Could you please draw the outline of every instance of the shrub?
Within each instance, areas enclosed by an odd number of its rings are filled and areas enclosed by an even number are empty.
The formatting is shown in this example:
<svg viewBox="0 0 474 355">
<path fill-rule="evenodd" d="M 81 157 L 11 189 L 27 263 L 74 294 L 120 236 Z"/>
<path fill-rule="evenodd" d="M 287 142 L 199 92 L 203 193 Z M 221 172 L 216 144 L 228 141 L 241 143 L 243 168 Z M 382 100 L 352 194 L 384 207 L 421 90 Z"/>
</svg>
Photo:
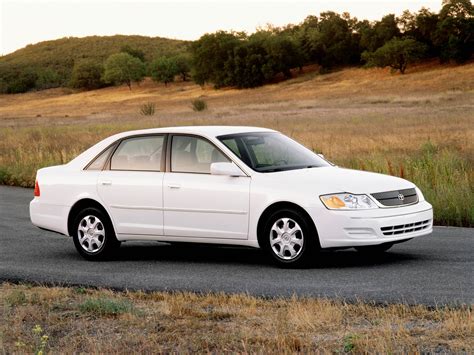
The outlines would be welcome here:
<svg viewBox="0 0 474 355">
<path fill-rule="evenodd" d="M 205 101 L 201 99 L 196 99 L 191 102 L 193 110 L 197 112 L 203 111 L 207 109 L 207 105 L 206 101 Z"/>
<path fill-rule="evenodd" d="M 26 294 L 21 290 L 13 290 L 6 298 L 6 303 L 11 306 L 16 306 L 25 304 L 27 301 Z"/>
<path fill-rule="evenodd" d="M 82 303 L 79 307 L 81 312 L 99 316 L 113 316 L 125 313 L 131 313 L 134 309 L 133 304 L 128 301 L 108 299 L 106 298 L 100 298 L 96 299 L 88 299 Z"/>
<path fill-rule="evenodd" d="M 140 114 L 144 116 L 153 116 L 155 113 L 155 104 L 150 102 L 142 105 L 140 109 Z"/>
</svg>

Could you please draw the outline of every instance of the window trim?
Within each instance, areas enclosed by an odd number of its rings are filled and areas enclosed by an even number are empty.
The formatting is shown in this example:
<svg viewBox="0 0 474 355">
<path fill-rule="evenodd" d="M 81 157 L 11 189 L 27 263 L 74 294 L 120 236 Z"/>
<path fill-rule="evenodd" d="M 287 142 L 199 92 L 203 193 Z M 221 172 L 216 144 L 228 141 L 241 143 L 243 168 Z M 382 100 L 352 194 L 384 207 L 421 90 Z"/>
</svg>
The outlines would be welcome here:
<svg viewBox="0 0 474 355">
<path fill-rule="evenodd" d="M 174 137 L 177 136 L 194 137 L 206 141 L 216 149 L 225 157 L 231 162 L 235 164 L 247 177 L 249 176 L 240 166 L 240 165 L 235 162 L 231 157 L 213 142 L 209 139 L 205 137 L 198 134 L 186 133 L 170 133 L 167 141 L 166 158 L 166 172 L 170 173 L 179 174 L 189 174 L 208 175 L 212 175 L 211 173 L 191 172 L 186 172 L 172 171 L 171 166 L 171 160 L 172 142 Z"/>
<path fill-rule="evenodd" d="M 110 157 L 115 151 L 116 147 L 113 146 L 116 145 L 118 141 L 114 141 L 114 142 L 110 144 L 105 148 L 102 150 L 92 159 L 87 164 L 83 169 L 83 170 L 90 171 L 103 171 L 104 169 L 107 165 Z M 100 169 L 94 170 L 89 170 L 89 167 L 105 152 L 109 149 L 111 148 L 112 146 L 112 150 L 109 153 L 106 160 L 105 161 Z"/>
<path fill-rule="evenodd" d="M 109 157 L 104 170 L 113 171 L 141 172 L 149 172 L 153 173 L 160 172 L 165 172 L 164 168 L 165 164 L 164 160 L 165 156 L 165 152 L 167 144 L 167 134 L 163 133 L 156 133 L 152 134 L 143 134 L 127 136 L 122 138 L 117 144 L 112 153 Z M 118 148 L 122 143 L 122 142 L 130 139 L 145 138 L 149 137 L 163 137 L 163 142 L 160 163 L 160 170 L 141 170 L 119 169 L 111 169 L 111 161 Z"/>
<path fill-rule="evenodd" d="M 92 170 L 95 171 L 118 171 L 141 172 L 165 172 L 166 164 L 165 160 L 168 135 L 168 133 L 151 133 L 147 134 L 142 134 L 132 135 L 120 138 L 110 144 L 93 158 L 82 170 L 88 170 L 88 167 L 103 153 L 108 149 L 113 146 L 114 146 L 109 154 L 105 163 L 101 170 Z M 114 154 L 119 146 L 124 140 L 136 138 L 147 137 L 152 137 L 155 136 L 164 136 L 163 144 L 161 160 L 160 165 L 160 170 L 135 170 L 111 169 L 111 159 Z"/>
<path fill-rule="evenodd" d="M 250 177 L 249 173 L 240 165 L 248 166 L 243 162 L 242 163 L 236 154 L 229 150 L 233 155 L 230 155 L 208 138 L 198 134 L 190 133 L 175 133 L 165 132 L 163 133 L 150 133 L 130 135 L 120 138 L 110 144 L 94 157 L 83 169 L 87 171 L 87 168 L 104 152 L 111 147 L 114 146 L 109 155 L 101 170 L 92 170 L 95 171 L 117 171 L 152 172 L 157 172 L 181 174 L 189 174 L 212 175 L 208 173 L 178 172 L 171 171 L 171 142 L 173 136 L 186 136 L 195 137 L 206 141 L 216 148 L 221 153 L 232 162 L 244 173 L 246 177 Z M 148 137 L 151 136 L 164 136 L 161 163 L 159 171 L 153 170 L 110 170 L 111 158 L 122 141 L 131 138 Z M 227 150 L 228 148 L 220 141 L 218 136 L 217 138 L 219 143 L 223 145 Z M 234 154 L 237 158 L 232 158 Z"/>
<path fill-rule="evenodd" d="M 227 146 L 222 142 L 227 138 L 231 138 L 239 136 L 245 136 L 249 134 L 260 134 L 264 133 L 271 134 L 283 134 L 277 131 L 265 131 L 261 132 L 257 131 L 255 132 L 246 132 L 231 134 L 226 134 L 218 136 L 216 136 L 216 139 L 220 142 L 225 146 Z M 334 166 L 336 165 L 332 163 L 321 157 L 316 153 L 304 145 L 300 143 L 292 138 L 285 135 L 284 136 L 287 138 L 311 152 L 316 155 L 322 160 L 327 163 L 328 163 L 328 166 Z M 246 166 L 254 172 L 261 174 L 266 172 L 259 171 L 254 168 L 253 167 L 248 165 L 243 159 L 242 161 L 245 165 Z M 245 146 L 246 153 L 248 153 L 249 155 L 249 159 L 251 160 L 253 159 L 250 155 L 250 151 Z"/>
</svg>

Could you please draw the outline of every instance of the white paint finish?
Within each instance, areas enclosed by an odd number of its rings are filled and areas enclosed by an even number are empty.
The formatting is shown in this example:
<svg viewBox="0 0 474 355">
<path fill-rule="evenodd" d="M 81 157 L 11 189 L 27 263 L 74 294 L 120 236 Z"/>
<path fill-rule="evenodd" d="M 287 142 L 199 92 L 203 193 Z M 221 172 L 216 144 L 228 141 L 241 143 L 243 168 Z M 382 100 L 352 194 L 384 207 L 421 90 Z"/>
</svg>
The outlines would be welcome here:
<svg viewBox="0 0 474 355">
<path fill-rule="evenodd" d="M 288 202 L 296 204 L 306 211 L 316 226 L 322 247 L 343 247 L 378 244 L 383 242 L 396 241 L 431 233 L 431 228 L 413 233 L 394 236 L 384 236 L 379 228 L 390 225 L 400 225 L 433 218 L 432 208 L 417 188 L 419 202 L 414 205 L 390 208 L 380 208 L 369 210 L 340 211 L 328 210 L 319 199 L 320 195 L 345 192 L 366 194 L 417 187 L 410 182 L 396 177 L 329 166 L 318 168 L 268 173 L 258 173 L 249 168 L 215 137 L 220 135 L 249 132 L 271 132 L 271 130 L 252 127 L 200 127 L 167 128 L 125 132 L 106 139 L 83 153 L 66 165 L 40 169 L 37 175 L 42 195 L 30 203 L 30 215 L 34 225 L 67 234 L 67 220 L 70 209 L 78 201 L 84 198 L 92 199 L 103 205 L 110 216 L 120 240 L 150 240 L 200 242 L 253 246 L 257 247 L 257 228 L 260 217 L 267 207 L 277 202 Z M 153 172 L 87 171 L 82 170 L 94 157 L 118 139 L 129 136 L 170 132 L 175 133 L 194 134 L 208 139 L 225 153 L 248 177 L 233 177 L 221 175 Z"/>
<path fill-rule="evenodd" d="M 248 229 L 249 199 L 250 177 L 234 177 L 208 174 L 176 173 L 165 173 L 163 187 L 165 231 L 166 236 L 182 236 L 208 238 L 220 238 L 247 239 Z M 179 188 L 172 187 L 179 186 Z"/>
<path fill-rule="evenodd" d="M 114 223 L 115 230 L 117 234 L 129 233 L 136 234 L 163 235 L 163 196 L 162 189 L 164 172 L 122 171 L 103 171 L 99 174 L 97 187 L 99 196 L 110 212 Z"/>
<path fill-rule="evenodd" d="M 433 212 L 430 204 L 424 201 L 414 205 L 398 208 L 358 211 L 331 211 L 326 209 L 322 210 L 316 206 L 311 207 L 307 209 L 317 228 L 320 238 L 322 248 L 380 244 L 382 242 L 392 242 L 417 237 L 432 233 L 432 228 Z M 426 220 L 431 220 L 429 228 L 420 231 L 392 236 L 384 236 L 380 228 L 391 226 L 420 222 Z M 371 230 L 374 232 L 366 235 L 350 233 L 352 231 L 357 230 Z"/>
</svg>

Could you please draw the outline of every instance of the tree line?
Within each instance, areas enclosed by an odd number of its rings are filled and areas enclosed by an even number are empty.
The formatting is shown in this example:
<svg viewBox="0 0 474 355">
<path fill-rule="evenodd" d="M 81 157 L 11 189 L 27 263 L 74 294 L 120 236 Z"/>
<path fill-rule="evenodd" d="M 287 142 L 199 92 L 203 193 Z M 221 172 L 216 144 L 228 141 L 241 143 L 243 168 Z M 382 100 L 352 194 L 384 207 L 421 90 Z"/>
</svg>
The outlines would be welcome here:
<svg viewBox="0 0 474 355">
<path fill-rule="evenodd" d="M 184 81 L 191 79 L 198 84 L 213 84 L 216 88 L 230 86 L 241 88 L 258 87 L 279 77 L 290 78 L 293 70 L 297 70 L 308 64 L 318 64 L 322 73 L 341 66 L 370 66 L 389 67 L 403 74 L 410 64 L 421 59 L 438 58 L 442 62 L 454 61 L 460 63 L 471 60 L 474 49 L 474 8 L 470 0 L 443 0 L 441 12 L 435 13 L 425 8 L 413 13 L 407 10 L 400 17 L 390 14 L 377 21 L 358 20 L 347 13 L 324 12 L 317 16 L 309 16 L 300 24 L 259 29 L 251 35 L 241 32 L 218 31 L 211 34 L 206 34 L 192 43 L 187 51 L 171 54 L 159 54 L 148 60 L 141 49 L 125 46 L 117 53 L 111 55 L 104 61 L 85 59 L 74 61 L 67 83 L 71 88 L 94 89 L 109 85 L 127 85 L 131 90 L 133 82 L 138 83 L 147 76 L 166 85 L 179 77 Z M 0 66 L 0 92 L 12 93 L 53 87 L 59 74 L 50 69 L 14 71 L 5 66 Z"/>
</svg>

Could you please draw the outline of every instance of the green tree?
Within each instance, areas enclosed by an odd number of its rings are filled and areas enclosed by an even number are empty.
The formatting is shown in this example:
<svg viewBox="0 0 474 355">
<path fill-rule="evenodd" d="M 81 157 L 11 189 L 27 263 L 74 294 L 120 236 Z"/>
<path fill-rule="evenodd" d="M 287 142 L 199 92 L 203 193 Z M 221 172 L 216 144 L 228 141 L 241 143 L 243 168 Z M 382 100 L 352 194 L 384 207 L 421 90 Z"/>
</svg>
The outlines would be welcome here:
<svg viewBox="0 0 474 355">
<path fill-rule="evenodd" d="M 315 62 L 325 67 L 358 63 L 360 58 L 359 37 L 357 33 L 357 20 L 353 18 L 347 13 L 341 15 L 331 11 L 321 13 L 319 19 L 313 16 L 307 18 L 300 27 L 300 31 L 298 38 L 301 48 L 304 53 L 303 58 L 308 58 L 311 62 Z"/>
<path fill-rule="evenodd" d="M 202 85 L 208 82 L 212 82 L 215 87 L 221 87 L 229 84 L 229 73 L 225 70 L 226 63 L 232 55 L 234 50 L 247 37 L 241 33 L 226 32 L 222 30 L 212 34 L 206 34 L 201 37 L 191 45 L 191 51 L 193 59 L 193 70 L 192 75 L 193 79 L 197 84 Z"/>
<path fill-rule="evenodd" d="M 2 82 L 1 85 L 2 92 L 10 94 L 18 93 L 22 93 L 26 92 L 35 88 L 36 82 L 38 78 L 37 68 L 31 67 L 27 67 L 5 63 L 0 62 L 0 78 Z"/>
<path fill-rule="evenodd" d="M 303 60 L 304 56 L 296 40 L 287 34 L 276 33 L 269 35 L 264 38 L 262 45 L 266 52 L 266 65 L 267 70 L 270 74 L 265 75 L 269 79 L 274 75 L 281 72 L 287 78 L 291 78 L 291 74 L 290 70 L 294 68 L 301 68 L 304 64 Z"/>
<path fill-rule="evenodd" d="M 139 59 L 143 62 L 145 62 L 145 54 L 142 50 L 134 48 L 129 45 L 125 45 L 123 46 L 122 46 L 120 51 L 124 53 L 130 54 L 130 55 Z"/>
<path fill-rule="evenodd" d="M 178 73 L 181 77 L 182 81 L 187 81 L 188 78 L 191 70 L 191 59 L 189 55 L 190 54 L 182 53 L 172 57 L 176 64 Z"/>
<path fill-rule="evenodd" d="M 445 61 L 454 60 L 458 62 L 464 62 L 472 57 L 474 50 L 474 8 L 470 0 L 444 0 L 442 8 L 440 12 L 436 30 L 434 36 L 434 43 L 439 48 L 440 56 L 440 60 Z"/>
<path fill-rule="evenodd" d="M 38 90 L 53 88 L 61 86 L 62 82 L 60 75 L 54 70 L 50 68 L 42 68 L 37 71 L 37 78 L 35 84 L 35 88 Z"/>
<path fill-rule="evenodd" d="M 260 86 L 264 83 L 268 76 L 272 77 L 275 73 L 265 73 L 265 68 L 267 53 L 260 42 L 254 38 L 244 42 L 235 48 L 225 64 L 225 70 L 227 74 L 227 84 L 239 87 L 240 88 L 248 88 Z"/>
<path fill-rule="evenodd" d="M 131 83 L 136 82 L 138 83 L 144 79 L 145 75 L 145 65 L 141 60 L 126 53 L 117 53 L 109 56 L 105 63 L 105 69 L 103 78 L 106 83 L 111 83 L 117 85 L 126 84 L 131 91 Z"/>
<path fill-rule="evenodd" d="M 71 87 L 89 90 L 97 89 L 105 85 L 102 79 L 104 69 L 103 65 L 96 61 L 92 60 L 84 60 L 79 62 L 74 65 L 71 77 L 70 84 Z"/>
<path fill-rule="evenodd" d="M 405 38 L 401 39 L 397 38 L 393 38 L 384 45 L 376 50 L 375 52 L 364 52 L 362 55 L 363 60 L 365 60 L 369 66 L 373 66 L 384 67 L 389 66 L 395 70 L 399 70 L 403 74 L 404 74 L 408 64 L 409 64 L 423 57 L 426 51 L 426 46 L 412 38 Z"/>
<path fill-rule="evenodd" d="M 163 82 L 166 87 L 168 83 L 174 81 L 175 76 L 179 74 L 179 69 L 176 60 L 173 58 L 165 57 L 161 57 L 156 59 L 152 62 L 150 71 L 152 79 L 157 82 Z"/>
</svg>

